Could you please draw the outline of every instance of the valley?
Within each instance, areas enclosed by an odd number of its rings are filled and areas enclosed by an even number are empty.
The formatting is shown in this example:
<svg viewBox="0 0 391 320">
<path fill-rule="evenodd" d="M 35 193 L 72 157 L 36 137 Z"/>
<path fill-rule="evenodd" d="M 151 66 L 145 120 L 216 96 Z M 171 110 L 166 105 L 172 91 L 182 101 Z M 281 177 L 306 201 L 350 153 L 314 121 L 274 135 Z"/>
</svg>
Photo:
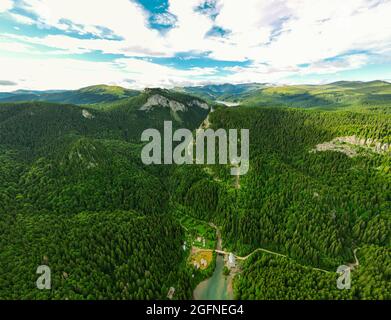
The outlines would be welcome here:
<svg viewBox="0 0 391 320">
<path fill-rule="evenodd" d="M 4 94 L 0 106 L 0 299 L 100 299 L 201 299 L 354 299 L 391 299 L 390 145 L 391 141 L 390 83 L 378 82 L 346 82 L 315 86 L 272 86 L 265 84 L 225 85 L 136 91 L 115 87 L 96 86 L 74 91 L 70 100 L 58 92 L 19 97 L 20 93 Z M 231 165 L 204 164 L 194 165 L 145 165 L 139 157 L 145 144 L 141 140 L 142 132 L 150 127 L 164 133 L 164 121 L 172 121 L 173 130 L 185 128 L 193 132 L 204 123 L 211 129 L 250 129 L 250 166 L 247 175 L 230 176 Z M 52 270 L 52 291 L 42 291 L 35 289 L 36 269 L 39 264 L 48 264 Z M 340 290 L 336 288 L 337 267 L 345 264 L 352 265 L 352 290 Z M 231 252 L 239 268 L 230 273 L 224 266 Z"/>
</svg>

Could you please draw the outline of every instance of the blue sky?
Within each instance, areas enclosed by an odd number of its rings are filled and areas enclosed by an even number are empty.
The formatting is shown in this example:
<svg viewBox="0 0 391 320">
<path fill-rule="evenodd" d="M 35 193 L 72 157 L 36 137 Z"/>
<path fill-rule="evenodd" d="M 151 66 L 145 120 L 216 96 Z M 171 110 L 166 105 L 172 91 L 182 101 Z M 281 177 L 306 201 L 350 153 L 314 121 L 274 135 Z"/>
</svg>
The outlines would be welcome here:
<svg viewBox="0 0 391 320">
<path fill-rule="evenodd" d="M 252 82 L 290 84 L 303 83 L 322 83 L 343 80 L 391 80 L 391 0 L 317 0 L 315 6 L 313 0 L 119 0 L 66 0 L 0 0 L 0 91 L 10 91 L 20 89 L 73 89 L 101 83 L 135 88 L 198 85 L 213 83 L 239 83 Z"/>
</svg>

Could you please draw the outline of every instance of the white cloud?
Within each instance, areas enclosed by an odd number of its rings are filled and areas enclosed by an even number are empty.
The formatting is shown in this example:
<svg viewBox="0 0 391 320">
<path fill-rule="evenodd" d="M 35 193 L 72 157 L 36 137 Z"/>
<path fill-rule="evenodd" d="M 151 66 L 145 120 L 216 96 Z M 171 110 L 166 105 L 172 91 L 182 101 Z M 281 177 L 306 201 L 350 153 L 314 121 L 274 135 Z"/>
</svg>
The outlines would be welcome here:
<svg viewBox="0 0 391 320">
<path fill-rule="evenodd" d="M 29 45 L 22 43 L 13 41 L 8 39 L 1 36 L 0 37 L 0 52 L 17 53 L 31 53 L 35 51 L 33 47 Z"/>
<path fill-rule="evenodd" d="M 0 0 L 0 13 L 5 12 L 9 10 L 13 7 L 13 4 L 11 0 Z"/>
<path fill-rule="evenodd" d="M 271 64 L 281 66 L 295 65 L 305 63 L 311 63 L 339 55 L 352 50 L 380 50 L 385 47 L 389 47 L 391 43 L 391 2 L 386 1 L 371 9 L 363 9 L 368 7 L 368 1 L 356 0 L 347 0 L 343 2 L 332 0 L 319 0 L 314 7 L 309 6 L 307 1 L 293 1 L 288 3 L 297 11 L 293 18 L 284 23 L 285 32 L 268 46 L 260 48 L 260 55 L 257 59 L 262 59 Z"/>
<path fill-rule="evenodd" d="M 216 19 L 216 24 L 224 29 L 232 31 L 220 43 L 212 47 L 211 56 L 217 59 L 228 58 L 239 60 L 245 58 L 281 67 L 314 62 L 339 55 L 351 50 L 380 50 L 391 45 L 391 1 L 383 1 L 347 0 L 342 2 L 338 0 L 318 0 L 315 5 L 312 0 L 267 1 L 259 0 L 249 0 L 245 2 L 232 0 L 221 0 L 221 10 Z"/>
<path fill-rule="evenodd" d="M 178 18 L 175 27 L 168 32 L 165 39 L 169 46 L 175 52 L 190 52 L 188 51 L 202 52 L 210 48 L 211 42 L 206 39 L 205 38 L 206 33 L 213 27 L 213 22 L 211 18 L 194 10 L 205 1 L 201 0 L 169 0 L 169 11 Z"/>
<path fill-rule="evenodd" d="M 272 32 L 279 20 L 291 14 L 285 1 L 270 1 L 246 0 L 246 2 L 228 0 L 226 1 L 221 1 L 221 9 L 219 14 L 216 19 L 216 24 L 231 32 L 228 38 L 230 42 L 248 48 L 261 45 L 267 43 L 270 39 Z"/>
<path fill-rule="evenodd" d="M 115 2 L 106 0 L 94 1 L 96 0 L 69 0 L 65 1 L 49 0 L 22 0 L 22 7 L 37 16 L 37 23 L 43 25 L 57 28 L 66 31 L 72 31 L 80 33 L 90 33 L 102 38 L 105 37 L 105 30 L 111 30 L 115 36 L 122 38 L 121 45 L 130 51 L 138 50 L 151 52 L 155 51 L 164 52 L 164 43 L 158 32 L 147 27 L 147 14 L 139 5 L 132 1 L 124 0 L 116 0 Z M 104 50 L 104 45 L 110 45 L 109 42 L 101 42 L 97 41 L 93 50 L 100 49 Z"/>
<path fill-rule="evenodd" d="M 133 88 L 139 89 L 152 86 L 161 87 L 172 87 L 179 84 L 185 85 L 202 83 L 206 77 L 212 75 L 217 71 L 213 68 L 194 68 L 187 70 L 180 70 L 173 68 L 138 59 L 118 59 L 111 62 L 96 62 L 65 58 L 65 59 L 50 57 L 42 58 L 34 56 L 21 58 L 9 56 L 0 58 L 0 69 L 2 78 L 17 83 L 12 89 L 75 89 L 99 83 L 120 85 L 126 87 L 131 83 Z M 0 87 L 0 91 L 7 91 L 7 87 Z"/>
<path fill-rule="evenodd" d="M 17 22 L 17 23 L 31 25 L 35 23 L 34 20 L 26 16 L 18 14 L 12 13 L 10 13 L 11 18 Z"/>
<path fill-rule="evenodd" d="M 170 87 L 178 85 L 191 84 L 196 84 L 206 80 L 206 78 L 216 73 L 216 68 L 193 68 L 186 70 L 181 70 L 166 66 L 161 65 L 147 61 L 138 59 L 123 59 L 117 59 L 115 62 L 118 67 L 125 73 L 127 78 L 134 80 L 134 85 L 140 88 L 147 87 Z"/>
<path fill-rule="evenodd" d="M 168 13 L 152 15 L 134 0 L 99 1 L 93 0 L 20 0 L 14 3 L 33 15 L 35 19 L 12 12 L 7 14 L 20 24 L 36 24 L 42 28 L 54 27 L 64 31 L 62 35 L 47 35 L 43 28 L 41 37 L 32 37 L 8 34 L 3 36 L 2 50 L 19 52 L 28 51 L 37 44 L 51 47 L 53 51 L 42 53 L 42 57 L 60 53 L 64 55 L 100 51 L 107 54 L 123 54 L 128 58 L 104 65 L 110 70 L 106 77 L 128 70 L 138 85 L 160 85 L 167 86 L 177 83 L 211 81 L 245 82 L 249 81 L 272 82 L 294 75 L 324 74 L 359 68 L 371 62 L 373 55 L 389 62 L 391 55 L 391 0 L 317 0 L 315 5 L 313 0 L 207 0 L 215 7 L 205 10 L 197 10 L 206 0 L 169 0 Z M 180 70 L 136 59 L 131 57 L 171 57 L 187 51 L 187 57 L 199 54 L 208 55 L 211 59 L 238 61 L 251 60 L 250 66 L 225 69 L 232 73 L 222 79 L 214 68 Z M 156 23 L 173 27 L 162 33 L 149 27 L 149 18 Z M 12 1 L 0 0 L 0 12 L 12 9 Z M 208 32 L 215 27 L 228 31 L 223 35 L 207 36 Z M 96 35 L 93 39 L 75 37 L 71 32 Z M 57 59 L 63 73 L 67 72 L 66 64 Z M 305 63 L 308 67 L 298 67 Z M 77 72 L 72 69 L 69 74 Z"/>
<path fill-rule="evenodd" d="M 361 54 L 352 55 L 331 60 L 332 61 L 319 61 L 309 65 L 308 67 L 301 70 L 300 73 L 303 74 L 331 74 L 347 70 L 356 69 L 363 66 L 367 63 L 369 59 L 367 55 Z"/>
<path fill-rule="evenodd" d="M 258 82 L 272 82 L 279 83 L 284 82 L 284 78 L 292 75 L 301 76 L 312 74 L 320 75 L 327 74 L 336 74 L 336 73 L 348 70 L 356 69 L 365 65 L 368 61 L 368 56 L 364 54 L 356 54 L 347 56 L 325 61 L 319 61 L 304 67 L 294 66 L 275 67 L 262 64 L 255 63 L 248 67 L 233 67 L 225 68 L 226 71 L 229 71 L 233 73 L 223 78 L 226 82 L 235 83 Z"/>
<path fill-rule="evenodd" d="M 296 67 L 277 68 L 261 64 L 254 63 L 250 66 L 246 67 L 234 67 L 224 68 L 232 73 L 224 77 L 224 82 L 231 83 L 246 83 L 250 82 L 269 83 L 277 83 L 282 79 L 294 73 L 298 74 L 300 72 L 300 68 Z"/>
<path fill-rule="evenodd" d="M 160 13 L 162 14 L 158 14 L 154 15 L 152 19 L 154 23 L 166 26 L 170 26 L 176 23 L 176 18 L 174 15 L 167 13 Z"/>
<path fill-rule="evenodd" d="M 110 79 L 115 82 L 119 80 L 118 74 L 107 64 L 82 61 L 73 59 L 43 59 L 27 58 L 3 57 L 0 61 L 0 68 L 2 71 L 2 77 L 19 84 L 15 89 L 23 88 L 28 89 L 70 89 L 106 81 Z"/>
<path fill-rule="evenodd" d="M 210 57 L 219 60 L 231 60 L 235 61 L 252 60 L 282 66 L 311 63 L 342 54 L 352 49 L 362 49 L 380 51 L 391 44 L 391 1 L 359 0 L 346 0 L 342 3 L 338 0 L 318 0 L 315 6 L 312 0 L 248 0 L 244 1 L 230 0 L 216 0 L 217 16 L 214 22 L 211 16 L 196 10 L 205 0 L 169 0 L 169 13 L 154 16 L 156 22 L 164 24 L 174 24 L 173 28 L 163 35 L 148 26 L 148 13 L 133 1 L 123 0 L 112 1 L 78 0 L 59 1 L 55 0 L 22 0 L 23 8 L 37 15 L 37 23 L 66 30 L 94 34 L 99 37 L 104 37 L 106 29 L 111 30 L 121 41 L 102 39 L 93 40 L 73 38 L 68 35 L 44 37 L 40 40 L 48 45 L 75 52 L 100 50 L 109 53 L 121 53 L 131 56 L 172 56 L 179 52 L 188 52 L 209 53 Z M 230 32 L 224 37 L 206 37 L 214 25 Z"/>
</svg>

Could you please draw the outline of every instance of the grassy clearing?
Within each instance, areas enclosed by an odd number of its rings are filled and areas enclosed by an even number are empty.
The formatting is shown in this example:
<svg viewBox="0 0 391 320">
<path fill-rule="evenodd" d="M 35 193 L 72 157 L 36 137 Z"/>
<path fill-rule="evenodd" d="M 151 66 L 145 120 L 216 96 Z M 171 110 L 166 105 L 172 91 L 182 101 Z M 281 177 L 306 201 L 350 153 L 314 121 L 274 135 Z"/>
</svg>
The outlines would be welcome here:
<svg viewBox="0 0 391 320">
<path fill-rule="evenodd" d="M 212 264 L 213 258 L 213 251 L 209 250 L 199 250 L 193 247 L 190 258 L 190 262 L 192 266 L 197 266 L 197 269 L 204 270 L 208 269 L 208 267 Z"/>
<path fill-rule="evenodd" d="M 193 218 L 189 216 L 184 212 L 185 208 L 177 208 L 175 215 L 179 222 L 186 232 L 186 244 L 187 248 L 191 247 L 195 247 L 203 249 L 214 249 L 216 242 L 216 233 L 215 229 L 210 226 L 207 222 Z"/>
</svg>

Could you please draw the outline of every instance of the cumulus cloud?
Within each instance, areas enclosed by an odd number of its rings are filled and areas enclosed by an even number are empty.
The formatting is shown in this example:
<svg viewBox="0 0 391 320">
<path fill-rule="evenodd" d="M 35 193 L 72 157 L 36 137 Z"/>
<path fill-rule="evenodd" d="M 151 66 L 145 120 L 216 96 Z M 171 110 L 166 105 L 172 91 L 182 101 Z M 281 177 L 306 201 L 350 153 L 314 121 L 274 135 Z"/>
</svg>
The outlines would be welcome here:
<svg viewBox="0 0 391 320">
<path fill-rule="evenodd" d="M 21 0 L 20 6 L 36 16 L 35 23 L 63 30 L 94 34 L 99 39 L 91 40 L 62 36 L 58 37 L 58 42 L 67 40 L 67 46 L 70 50 L 84 46 L 89 50 L 115 51 L 117 53 L 127 53 L 126 48 L 132 48 L 128 54 L 173 55 L 179 52 L 207 52 L 213 59 L 242 61 L 247 59 L 274 64 L 293 64 L 308 63 L 334 56 L 353 49 L 360 48 L 381 50 L 390 45 L 391 37 L 391 1 L 365 0 L 318 0 L 315 6 L 312 0 L 248 0 L 244 2 L 235 0 L 216 0 L 204 10 L 198 9 L 205 5 L 205 0 L 169 0 L 168 12 L 151 16 L 157 23 L 174 26 L 164 35 L 148 26 L 150 15 L 136 1 L 122 0 L 113 1 L 77 0 L 58 1 L 54 0 Z M 215 34 L 209 37 L 207 33 L 215 27 L 230 31 L 227 36 L 222 37 Z M 106 35 L 108 29 L 121 40 L 115 41 L 101 41 Z M 13 14 L 14 19 L 31 24 L 31 18 Z M 41 38 L 50 45 L 56 45 L 55 36 Z M 9 0 L 1 0 L 5 7 L 9 7 Z"/>
<path fill-rule="evenodd" d="M 211 49 L 211 56 L 217 59 L 226 56 L 225 52 L 230 50 L 230 55 L 238 60 L 245 58 L 282 67 L 314 62 L 339 55 L 349 51 L 363 49 L 379 51 L 390 46 L 391 40 L 391 1 L 346 0 L 342 2 L 335 0 L 317 0 L 316 5 L 310 0 L 276 0 L 272 1 L 250 0 L 245 2 L 228 0 L 221 0 L 222 6 L 215 23 L 219 26 L 232 32 L 223 40 L 221 45 Z"/>
<path fill-rule="evenodd" d="M 103 39 L 107 38 L 107 31 L 121 39 L 116 46 L 116 52 L 121 52 L 121 48 L 131 47 L 138 48 L 142 51 L 159 52 L 164 52 L 165 44 L 158 31 L 149 28 L 147 14 L 140 5 L 133 1 L 125 0 L 117 0 L 114 2 L 106 0 L 97 1 L 93 0 L 69 0 L 65 1 L 49 0 L 22 0 L 21 7 L 25 10 L 36 16 L 36 23 L 48 27 L 53 27 L 64 31 L 68 31 L 76 32 L 80 34 L 90 34 L 94 36 L 98 39 Z M 107 46 L 114 46 L 109 41 L 97 41 L 93 42 L 89 41 L 86 45 L 90 50 L 96 50 L 103 49 Z M 67 36 L 70 50 L 72 45 L 80 47 L 81 41 L 77 42 L 78 38 L 74 38 Z"/>
<path fill-rule="evenodd" d="M 292 75 L 324 74 L 359 68 L 370 63 L 373 56 L 389 61 L 391 54 L 391 0 L 317 0 L 315 5 L 313 0 L 168 0 L 167 12 L 156 14 L 150 13 L 135 0 L 99 0 L 69 0 L 65 1 L 49 0 L 0 0 L 0 12 L 8 11 L 8 16 L 18 23 L 28 25 L 35 24 L 41 28 L 41 33 L 37 36 L 5 34 L 0 42 L 0 50 L 11 52 L 36 52 L 31 48 L 39 46 L 50 47 L 52 51 L 45 51 L 45 55 L 60 53 L 64 56 L 92 52 L 123 55 L 124 59 L 118 59 L 105 66 L 117 74 L 119 65 L 133 73 L 132 81 L 152 85 L 205 81 L 230 81 L 235 82 L 254 81 L 265 82 L 276 81 Z M 156 64 L 149 64 L 134 57 L 176 57 L 179 53 L 182 57 L 201 56 L 220 61 L 248 62 L 247 67 L 224 68 L 224 78 L 219 77 L 217 68 L 206 68 L 181 70 Z M 150 22 L 166 26 L 164 32 L 151 27 Z M 12 10 L 13 6 L 28 12 L 28 16 Z M 56 34 L 45 32 L 51 28 L 57 28 Z M 155 74 L 155 79 L 149 76 L 152 69 Z M 211 32 L 221 29 L 225 32 Z M 70 75 L 76 71 L 70 70 Z"/>
<path fill-rule="evenodd" d="M 13 4 L 11 0 L 0 0 L 0 13 L 5 12 L 9 10 L 13 7 Z"/>
<path fill-rule="evenodd" d="M 260 48 L 259 56 L 268 63 L 280 66 L 295 65 L 314 62 L 333 57 L 352 50 L 370 50 L 377 51 L 390 46 L 391 40 L 391 1 L 386 1 L 371 9 L 368 8 L 369 1 L 349 0 L 343 2 L 331 0 L 318 0 L 314 9 L 305 1 L 298 1 L 293 8 L 292 4 L 296 1 L 289 2 L 295 12 L 292 18 L 284 22 L 283 27 L 286 31 L 268 45 Z"/>
<path fill-rule="evenodd" d="M 301 74 L 329 74 L 347 70 L 356 69 L 360 67 L 365 65 L 369 59 L 367 55 L 363 54 L 356 54 L 344 57 L 339 57 L 331 60 L 321 61 L 316 62 L 309 65 L 301 70 L 300 71 Z"/>
<path fill-rule="evenodd" d="M 154 23 L 166 26 L 170 26 L 175 24 L 177 20 L 176 21 L 176 17 L 172 14 L 168 13 L 161 13 L 159 14 L 155 14 L 152 18 L 153 23 Z"/>
<path fill-rule="evenodd" d="M 13 83 L 17 84 L 17 89 L 21 88 L 34 90 L 39 89 L 75 89 L 88 86 L 92 84 L 100 83 L 130 87 L 140 89 L 151 86 L 156 87 L 171 87 L 177 85 L 198 84 L 203 82 L 208 76 L 212 75 L 216 72 L 215 68 L 193 68 L 186 70 L 180 70 L 139 59 L 133 59 L 127 58 L 117 59 L 111 62 L 100 62 L 86 61 L 78 59 L 46 57 L 45 59 L 34 56 L 28 58 L 8 57 L 0 58 L 0 68 L 2 76 L 10 79 L 9 83 Z"/>
<path fill-rule="evenodd" d="M 248 0 L 244 2 L 235 0 L 215 0 L 213 6 L 206 6 L 207 11 L 198 9 L 204 5 L 206 0 L 169 0 L 168 12 L 152 16 L 156 23 L 174 26 L 164 35 L 148 26 L 149 14 L 136 1 L 117 0 L 114 5 L 111 1 L 79 0 L 58 1 L 54 0 L 21 0 L 21 7 L 36 15 L 36 22 L 43 25 L 54 27 L 67 31 L 94 34 L 98 39 L 81 39 L 68 36 L 58 36 L 42 37 L 42 41 L 54 46 L 61 42 L 72 52 L 77 51 L 82 47 L 88 50 L 99 50 L 112 53 L 124 53 L 128 55 L 172 56 L 179 52 L 202 52 L 217 60 L 231 60 L 235 61 L 252 60 L 276 65 L 309 63 L 341 54 L 349 50 L 362 48 L 380 51 L 389 46 L 391 41 L 391 1 L 365 0 L 318 0 L 315 6 L 312 0 Z M 215 26 L 230 32 L 225 36 L 206 36 Z M 109 30 L 122 40 L 102 41 L 105 36 L 104 30 Z M 22 20 L 22 15 L 13 15 L 16 20 Z M 27 17 L 23 20 L 29 24 L 32 20 Z M 213 14 L 207 13 L 213 9 Z"/>
<path fill-rule="evenodd" d="M 224 69 L 231 73 L 225 77 L 226 82 L 235 83 L 253 82 L 255 78 L 257 82 L 281 82 L 281 80 L 291 75 L 302 76 L 312 74 L 312 75 L 333 74 L 344 71 L 355 69 L 365 65 L 368 61 L 368 56 L 364 54 L 354 54 L 352 55 L 344 56 L 324 61 L 319 61 L 303 66 L 291 65 L 293 66 L 275 66 L 259 63 L 254 63 L 247 67 L 229 67 Z"/>
</svg>

